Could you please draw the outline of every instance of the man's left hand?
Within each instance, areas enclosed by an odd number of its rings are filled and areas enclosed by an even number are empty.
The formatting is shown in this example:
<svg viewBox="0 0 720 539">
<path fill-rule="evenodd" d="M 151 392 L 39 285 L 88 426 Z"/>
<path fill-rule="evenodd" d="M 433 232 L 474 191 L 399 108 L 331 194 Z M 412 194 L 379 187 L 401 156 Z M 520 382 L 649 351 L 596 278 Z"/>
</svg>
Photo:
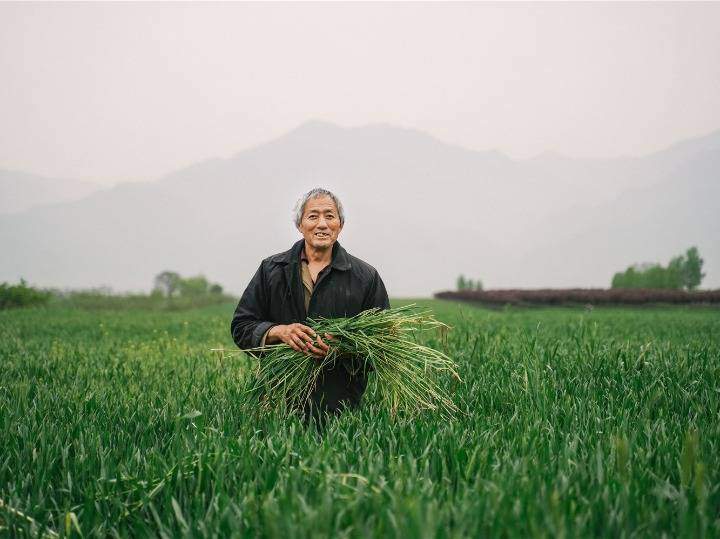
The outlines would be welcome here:
<svg viewBox="0 0 720 539">
<path fill-rule="evenodd" d="M 317 337 L 317 341 L 312 343 L 308 343 L 308 348 L 306 352 L 313 357 L 320 360 L 326 355 L 330 348 L 329 344 L 326 343 L 318 333 Z M 334 338 L 331 334 L 325 333 L 326 340 L 331 340 Z"/>
</svg>

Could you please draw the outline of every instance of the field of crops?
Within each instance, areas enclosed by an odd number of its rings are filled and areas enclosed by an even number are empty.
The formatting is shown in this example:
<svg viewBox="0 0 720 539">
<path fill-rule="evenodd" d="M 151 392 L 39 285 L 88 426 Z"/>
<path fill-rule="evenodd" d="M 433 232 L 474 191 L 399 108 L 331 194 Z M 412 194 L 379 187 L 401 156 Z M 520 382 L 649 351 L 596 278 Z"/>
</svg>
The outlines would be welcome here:
<svg viewBox="0 0 720 539">
<path fill-rule="evenodd" d="M 424 341 L 449 353 L 459 363 L 463 384 L 448 380 L 447 386 L 464 415 L 445 422 L 428 413 L 418 417 L 392 417 L 371 403 L 332 422 L 322 438 L 296 421 L 256 415 L 254 404 L 240 391 L 250 360 L 223 358 L 207 350 L 219 346 L 232 347 L 228 327 L 234 304 L 181 312 L 46 310 L 0 311 L 0 535 L 167 536 L 327 537 L 586 536 L 720 536 L 720 310 L 699 308 L 635 309 L 546 309 L 489 311 L 442 301 L 426 301 L 440 319 L 454 326 L 444 342 L 439 335 L 425 335 Z"/>
</svg>

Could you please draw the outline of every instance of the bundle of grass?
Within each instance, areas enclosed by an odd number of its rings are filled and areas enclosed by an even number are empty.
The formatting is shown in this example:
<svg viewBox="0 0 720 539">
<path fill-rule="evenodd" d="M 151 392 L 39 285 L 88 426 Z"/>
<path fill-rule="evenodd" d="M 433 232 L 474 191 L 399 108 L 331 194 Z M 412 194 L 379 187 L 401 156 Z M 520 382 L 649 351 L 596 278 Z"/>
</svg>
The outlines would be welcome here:
<svg viewBox="0 0 720 539">
<path fill-rule="evenodd" d="M 261 349 L 248 349 L 242 351 L 251 352 L 265 351 L 265 355 L 257 364 L 251 390 L 260 396 L 264 406 L 271 409 L 288 411 L 302 409 L 309 399 L 324 368 L 337 361 L 343 361 L 350 370 L 374 370 L 376 378 L 374 397 L 392 412 L 417 412 L 423 410 L 435 410 L 447 417 L 454 415 L 458 410 L 453 402 L 437 384 L 437 375 L 448 374 L 460 381 L 455 364 L 445 353 L 417 343 L 414 332 L 437 329 L 444 333 L 450 327 L 436 320 L 429 311 L 414 312 L 415 304 L 386 310 L 371 309 L 349 318 L 329 318 L 308 319 L 307 325 L 320 335 L 331 334 L 330 349 L 322 361 L 297 351 L 285 343 L 268 345 Z"/>
</svg>

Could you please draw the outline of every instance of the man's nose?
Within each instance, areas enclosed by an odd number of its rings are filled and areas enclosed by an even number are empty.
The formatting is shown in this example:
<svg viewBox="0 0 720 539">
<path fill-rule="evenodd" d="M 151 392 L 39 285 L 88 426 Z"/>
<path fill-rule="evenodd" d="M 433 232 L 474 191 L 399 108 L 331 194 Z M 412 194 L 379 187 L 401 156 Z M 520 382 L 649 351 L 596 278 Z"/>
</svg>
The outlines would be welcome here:
<svg viewBox="0 0 720 539">
<path fill-rule="evenodd" d="M 321 228 L 325 228 L 328 226 L 326 220 L 322 217 L 320 217 L 317 224 L 317 227 Z"/>
</svg>

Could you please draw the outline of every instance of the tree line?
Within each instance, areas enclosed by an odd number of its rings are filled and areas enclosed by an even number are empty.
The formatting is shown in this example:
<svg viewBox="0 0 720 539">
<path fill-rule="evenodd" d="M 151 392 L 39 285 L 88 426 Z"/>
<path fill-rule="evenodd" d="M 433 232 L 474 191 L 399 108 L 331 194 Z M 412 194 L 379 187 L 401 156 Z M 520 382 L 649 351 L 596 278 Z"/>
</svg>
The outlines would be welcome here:
<svg viewBox="0 0 720 539">
<path fill-rule="evenodd" d="M 693 246 L 687 250 L 684 255 L 679 255 L 671 259 L 667 266 L 656 263 L 635 264 L 629 267 L 623 272 L 615 273 L 612 279 L 611 288 L 677 289 L 695 290 L 701 283 L 705 275 L 702 271 L 704 261 L 701 257 L 697 248 Z"/>
<path fill-rule="evenodd" d="M 231 296 L 225 295 L 221 285 L 211 282 L 203 275 L 184 277 L 174 271 L 164 271 L 154 276 L 152 293 L 115 293 L 108 287 L 73 290 L 63 290 L 50 288 L 44 289 L 29 286 L 25 280 L 21 279 L 19 284 L 0 283 L 0 310 L 14 308 L 55 304 L 70 308 L 93 309 L 182 309 L 209 305 L 234 300 Z"/>
<path fill-rule="evenodd" d="M 685 253 L 672 258 L 666 267 L 658 263 L 633 264 L 624 271 L 615 273 L 611 282 L 611 289 L 633 288 L 638 289 L 661 289 L 684 290 L 692 291 L 699 287 L 705 275 L 702 271 L 704 261 L 701 257 L 698 248 L 694 246 L 687 249 Z M 457 291 L 483 291 L 483 285 L 480 279 L 475 280 L 461 275 L 457 278 L 456 286 Z"/>
<path fill-rule="evenodd" d="M 467 290 L 483 290 L 483 285 L 480 279 L 475 280 L 468 278 L 461 274 L 457 279 L 456 283 L 458 291 Z"/>
<path fill-rule="evenodd" d="M 223 294 L 223 287 L 216 283 L 209 282 L 203 275 L 199 275 L 185 278 L 181 277 L 177 272 L 169 271 L 164 271 L 155 276 L 154 283 L 153 294 L 161 295 L 167 298 L 182 297 L 188 297 L 188 298 Z"/>
</svg>

